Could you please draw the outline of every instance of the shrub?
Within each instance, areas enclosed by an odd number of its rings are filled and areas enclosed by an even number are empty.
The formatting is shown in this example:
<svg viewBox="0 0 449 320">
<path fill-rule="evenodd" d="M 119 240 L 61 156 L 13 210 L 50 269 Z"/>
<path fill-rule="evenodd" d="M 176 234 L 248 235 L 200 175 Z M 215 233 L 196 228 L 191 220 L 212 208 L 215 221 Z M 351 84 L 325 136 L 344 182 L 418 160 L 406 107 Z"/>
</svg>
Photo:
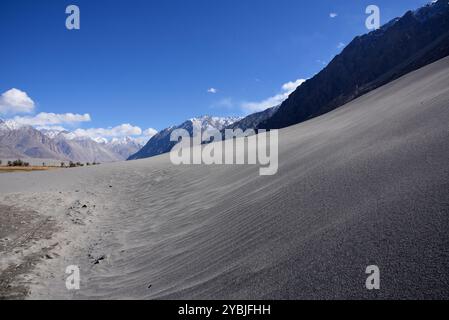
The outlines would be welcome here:
<svg viewBox="0 0 449 320">
<path fill-rule="evenodd" d="M 19 160 L 15 160 L 12 164 L 13 166 L 18 167 L 22 167 L 24 163 L 23 162 L 22 160 L 18 159 Z"/>
</svg>

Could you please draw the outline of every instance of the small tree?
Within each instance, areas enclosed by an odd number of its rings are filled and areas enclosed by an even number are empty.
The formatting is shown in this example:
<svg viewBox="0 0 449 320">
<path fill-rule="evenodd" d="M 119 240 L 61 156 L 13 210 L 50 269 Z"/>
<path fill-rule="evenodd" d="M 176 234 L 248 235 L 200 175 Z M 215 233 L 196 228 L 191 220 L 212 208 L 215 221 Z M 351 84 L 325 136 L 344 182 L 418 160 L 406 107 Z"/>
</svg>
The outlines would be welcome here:
<svg viewBox="0 0 449 320">
<path fill-rule="evenodd" d="M 11 167 L 12 165 L 12 161 L 8 161 L 8 166 Z"/>
<path fill-rule="evenodd" d="M 65 163 L 63 162 L 61 162 L 61 167 L 65 167 Z"/>
<path fill-rule="evenodd" d="M 2 164 L 2 160 L 0 160 L 0 167 Z"/>
<path fill-rule="evenodd" d="M 70 160 L 69 167 L 71 168 L 76 167 L 76 164 L 71 161 Z"/>
</svg>

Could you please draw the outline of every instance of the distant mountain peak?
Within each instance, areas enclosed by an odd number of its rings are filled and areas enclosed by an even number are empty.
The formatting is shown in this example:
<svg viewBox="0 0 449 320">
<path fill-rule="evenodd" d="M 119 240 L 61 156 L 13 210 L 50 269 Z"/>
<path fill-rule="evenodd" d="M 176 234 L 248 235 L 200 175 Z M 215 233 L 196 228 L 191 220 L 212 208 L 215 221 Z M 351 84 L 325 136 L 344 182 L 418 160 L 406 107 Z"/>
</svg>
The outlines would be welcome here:
<svg viewBox="0 0 449 320">
<path fill-rule="evenodd" d="M 31 126 L 21 124 L 13 120 L 6 120 L 0 119 L 0 130 L 18 130 L 22 128 L 28 128 Z"/>
<path fill-rule="evenodd" d="M 111 162 L 125 160 L 140 149 L 142 145 L 128 137 L 110 143 L 105 139 L 93 139 L 90 137 L 81 137 L 72 132 L 57 129 L 45 128 L 35 128 L 31 126 L 22 125 L 13 120 L 0 120 L 0 147 L 0 158 L 44 158 L 65 161 L 69 160 L 73 161 L 88 162 Z"/>
<path fill-rule="evenodd" d="M 221 131 L 242 119 L 241 117 L 215 117 L 206 115 L 203 116 L 192 118 L 177 126 L 172 126 L 161 131 L 150 139 L 144 147 L 135 154 L 131 156 L 128 160 L 133 160 L 152 157 L 169 152 L 176 143 L 170 141 L 170 136 L 173 131 L 179 129 L 187 130 L 192 136 L 194 129 L 200 129 L 202 132 L 214 129 Z"/>
<path fill-rule="evenodd" d="M 69 133 L 68 131 L 55 129 L 39 128 L 36 129 L 46 136 L 53 139 L 60 135 L 64 133 Z"/>
<path fill-rule="evenodd" d="M 416 10 L 412 11 L 413 16 L 422 22 L 427 20 L 435 16 L 436 15 L 444 13 L 445 9 L 449 8 L 449 2 L 446 0 L 434 0 L 420 8 Z"/>
<path fill-rule="evenodd" d="M 105 142 L 108 144 L 115 145 L 126 145 L 131 144 L 140 145 L 140 143 L 135 139 L 129 136 L 125 136 L 124 137 L 116 138 L 112 138 L 109 142 Z"/>
<path fill-rule="evenodd" d="M 204 116 L 200 116 L 202 117 L 194 118 L 190 119 L 190 121 L 194 127 L 198 130 L 205 131 L 214 130 L 218 130 L 220 131 L 230 126 L 236 122 L 241 120 L 243 118 L 239 117 L 220 117 Z"/>
</svg>

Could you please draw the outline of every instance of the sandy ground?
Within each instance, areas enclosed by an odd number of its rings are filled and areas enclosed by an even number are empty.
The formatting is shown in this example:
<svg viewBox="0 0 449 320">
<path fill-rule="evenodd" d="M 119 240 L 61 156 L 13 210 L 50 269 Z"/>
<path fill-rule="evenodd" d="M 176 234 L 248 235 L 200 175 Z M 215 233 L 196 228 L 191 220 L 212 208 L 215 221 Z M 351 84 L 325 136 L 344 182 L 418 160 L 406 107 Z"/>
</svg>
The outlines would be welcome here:
<svg viewBox="0 0 449 320">
<path fill-rule="evenodd" d="M 279 174 L 262 178 L 256 166 L 172 166 L 167 155 L 145 160 L 58 171 L 4 174 L 0 175 L 1 232 L 0 295 L 8 298 L 51 299 L 389 299 L 426 299 L 449 298 L 449 58 L 446 58 L 370 93 L 327 115 L 280 131 Z M 81 290 L 69 292 L 65 287 L 65 267 L 78 264 L 81 271 Z M 381 273 L 381 291 L 369 291 L 365 289 L 366 267 L 373 264 L 379 266 Z M 16 241 L 30 230 L 39 230 L 32 236 L 24 236 L 25 241 Z"/>
<path fill-rule="evenodd" d="M 61 168 L 53 167 L 48 167 L 36 166 L 32 166 L 30 167 L 0 167 L 0 174 L 2 173 L 19 172 L 23 172 L 42 171 L 55 169 L 59 169 Z"/>
<path fill-rule="evenodd" d="M 23 211 L 12 207 L 0 206 L 0 253 L 2 257 L 0 264 L 1 269 L 0 278 L 0 297 L 3 299 L 24 299 L 28 294 L 27 283 L 28 279 L 27 274 L 32 271 L 37 263 L 42 259 L 52 259 L 52 255 L 49 253 L 55 246 L 44 246 L 45 240 L 51 239 L 53 234 L 56 230 L 53 218 L 41 216 L 36 212 Z"/>
</svg>

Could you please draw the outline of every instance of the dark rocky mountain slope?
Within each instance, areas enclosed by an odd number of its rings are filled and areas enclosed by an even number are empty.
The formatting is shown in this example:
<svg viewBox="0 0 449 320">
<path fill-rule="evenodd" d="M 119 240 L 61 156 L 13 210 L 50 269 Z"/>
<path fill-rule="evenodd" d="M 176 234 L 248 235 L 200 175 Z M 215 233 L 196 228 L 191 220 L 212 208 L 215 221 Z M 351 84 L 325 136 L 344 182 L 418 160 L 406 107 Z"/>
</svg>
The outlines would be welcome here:
<svg viewBox="0 0 449 320">
<path fill-rule="evenodd" d="M 318 74 L 303 84 L 282 104 L 277 112 L 270 118 L 258 125 L 258 129 L 278 129 L 299 123 L 321 115 L 339 107 L 355 98 L 396 79 L 408 73 L 449 55 L 449 5 L 447 0 L 441 0 L 414 11 L 409 11 L 401 18 L 395 19 L 378 30 L 362 36 L 357 37 Z"/>
</svg>

